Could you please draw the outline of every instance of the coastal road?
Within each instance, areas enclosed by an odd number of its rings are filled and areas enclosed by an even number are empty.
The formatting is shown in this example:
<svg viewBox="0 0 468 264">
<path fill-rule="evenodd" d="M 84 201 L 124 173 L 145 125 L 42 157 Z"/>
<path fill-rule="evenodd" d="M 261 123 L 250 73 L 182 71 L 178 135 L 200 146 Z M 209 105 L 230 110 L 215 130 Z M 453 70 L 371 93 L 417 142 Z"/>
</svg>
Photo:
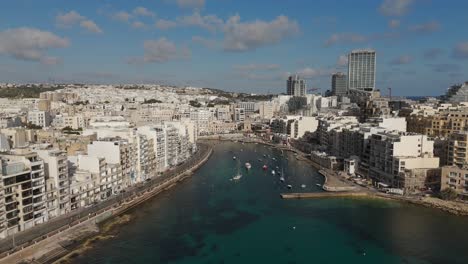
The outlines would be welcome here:
<svg viewBox="0 0 468 264">
<path fill-rule="evenodd" d="M 131 186 L 121 193 L 108 198 L 108 199 L 87 208 L 81 208 L 71 212 L 71 213 L 54 218 L 45 223 L 34 227 L 4 239 L 0 241 L 0 258 L 4 257 L 7 253 L 13 249 L 17 250 L 41 240 L 47 237 L 69 228 L 104 211 L 125 201 L 129 201 L 136 197 L 141 195 L 148 190 L 158 186 L 170 180 L 191 168 L 202 159 L 210 148 L 207 144 L 198 144 L 198 151 L 192 155 L 189 160 L 174 168 L 163 173 L 161 176 L 155 177 L 148 181 Z"/>
</svg>

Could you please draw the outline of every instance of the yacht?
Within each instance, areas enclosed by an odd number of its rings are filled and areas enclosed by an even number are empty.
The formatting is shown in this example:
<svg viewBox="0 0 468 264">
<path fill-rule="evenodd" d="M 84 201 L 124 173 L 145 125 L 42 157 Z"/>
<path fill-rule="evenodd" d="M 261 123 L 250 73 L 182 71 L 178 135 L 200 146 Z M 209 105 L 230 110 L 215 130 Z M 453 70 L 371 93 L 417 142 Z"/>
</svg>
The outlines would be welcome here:
<svg viewBox="0 0 468 264">
<path fill-rule="evenodd" d="M 302 183 L 301 188 L 306 188 L 306 186 L 307 185 L 303 184 Z"/>
<path fill-rule="evenodd" d="M 232 180 L 237 181 L 241 179 L 242 175 L 240 172 L 240 164 L 238 160 L 237 165 L 237 173 L 232 179 Z"/>
<path fill-rule="evenodd" d="M 275 175 L 275 171 L 273 169 L 271 172 L 272 175 Z"/>
<path fill-rule="evenodd" d="M 233 160 L 236 160 L 236 156 L 233 156 Z"/>
<path fill-rule="evenodd" d="M 247 169 L 251 169 L 251 164 L 247 162 L 246 164 L 245 162 L 245 166 Z"/>
<path fill-rule="evenodd" d="M 280 177 L 280 181 L 283 182 L 285 181 L 285 178 L 284 177 Z"/>
<path fill-rule="evenodd" d="M 268 169 L 267 165 L 263 165 L 262 169 L 263 167 L 263 170 L 267 170 Z"/>
<path fill-rule="evenodd" d="M 287 187 L 288 189 L 292 189 L 292 185 L 288 184 Z"/>
</svg>

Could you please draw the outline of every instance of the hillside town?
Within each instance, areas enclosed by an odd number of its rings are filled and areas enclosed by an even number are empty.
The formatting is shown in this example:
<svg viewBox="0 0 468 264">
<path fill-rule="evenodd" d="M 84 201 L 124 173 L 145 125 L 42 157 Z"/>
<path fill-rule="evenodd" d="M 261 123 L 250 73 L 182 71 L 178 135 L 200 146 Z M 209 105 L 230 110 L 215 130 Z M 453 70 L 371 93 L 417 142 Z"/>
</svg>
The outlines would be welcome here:
<svg viewBox="0 0 468 264">
<path fill-rule="evenodd" d="M 191 87 L 177 87 L 151 84 L 135 85 L 43 84 L 37 98 L 24 97 L 25 93 L 0 99 L 0 161 L 1 167 L 0 240 L 79 209 L 92 206 L 124 192 L 128 187 L 144 183 L 181 164 L 197 151 L 197 140 L 204 137 L 238 135 L 299 150 L 323 168 L 332 170 L 371 188 L 382 189 L 397 195 L 438 195 L 443 192 L 455 194 L 457 199 L 464 199 L 468 193 L 468 83 L 451 86 L 441 98 L 412 99 L 391 97 L 391 90 L 386 94 L 375 88 L 375 50 L 357 50 L 349 54 L 348 74 L 338 72 L 331 76 L 331 89 L 323 95 L 307 88 L 306 81 L 296 74 L 286 80 L 285 94 L 276 95 L 261 95 L 224 92 L 219 90 Z M 14 88 L 27 90 L 29 85 L 2 84 L 0 90 Z"/>
</svg>

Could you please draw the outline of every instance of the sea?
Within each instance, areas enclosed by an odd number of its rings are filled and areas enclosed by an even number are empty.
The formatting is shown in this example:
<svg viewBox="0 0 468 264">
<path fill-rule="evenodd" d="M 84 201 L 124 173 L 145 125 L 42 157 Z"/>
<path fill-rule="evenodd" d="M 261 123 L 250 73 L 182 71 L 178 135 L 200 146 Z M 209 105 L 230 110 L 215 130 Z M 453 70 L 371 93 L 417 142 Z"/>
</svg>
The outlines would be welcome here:
<svg viewBox="0 0 468 264">
<path fill-rule="evenodd" d="M 468 218 L 453 215 L 434 209 L 394 201 L 364 198 L 337 198 L 286 200 L 280 198 L 280 193 L 295 192 L 320 192 L 324 179 L 317 171 L 304 161 L 297 160 L 293 153 L 258 144 L 247 144 L 215 141 L 214 152 L 210 159 L 188 179 L 128 212 L 129 221 L 108 231 L 107 238 L 93 243 L 88 249 L 74 255 L 69 261 L 73 263 L 172 263 L 176 264 L 197 263 L 215 264 L 228 263 L 282 263 L 286 264 L 307 263 L 432 263 L 468 263 Z M 238 173 L 243 175 L 237 182 L 231 179 Z M 253 167 L 248 171 L 245 166 L 246 161 Z M 286 179 L 283 183 L 280 179 L 281 175 Z M 266 171 L 261 167 L 268 165 Z"/>
</svg>

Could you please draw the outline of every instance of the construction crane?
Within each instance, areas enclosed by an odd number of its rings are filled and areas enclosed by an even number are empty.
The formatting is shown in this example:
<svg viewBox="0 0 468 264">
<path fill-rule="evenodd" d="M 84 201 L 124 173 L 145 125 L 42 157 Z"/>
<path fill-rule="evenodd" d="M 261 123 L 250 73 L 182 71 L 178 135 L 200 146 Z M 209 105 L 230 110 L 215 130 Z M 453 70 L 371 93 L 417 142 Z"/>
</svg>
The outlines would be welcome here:
<svg viewBox="0 0 468 264">
<path fill-rule="evenodd" d="M 311 93 L 309 92 L 314 92 L 322 89 L 320 88 L 311 88 L 307 89 L 307 93 L 308 92 Z"/>
<path fill-rule="evenodd" d="M 392 88 L 390 87 L 386 88 L 388 89 L 388 94 L 389 100 L 392 100 Z"/>
</svg>

